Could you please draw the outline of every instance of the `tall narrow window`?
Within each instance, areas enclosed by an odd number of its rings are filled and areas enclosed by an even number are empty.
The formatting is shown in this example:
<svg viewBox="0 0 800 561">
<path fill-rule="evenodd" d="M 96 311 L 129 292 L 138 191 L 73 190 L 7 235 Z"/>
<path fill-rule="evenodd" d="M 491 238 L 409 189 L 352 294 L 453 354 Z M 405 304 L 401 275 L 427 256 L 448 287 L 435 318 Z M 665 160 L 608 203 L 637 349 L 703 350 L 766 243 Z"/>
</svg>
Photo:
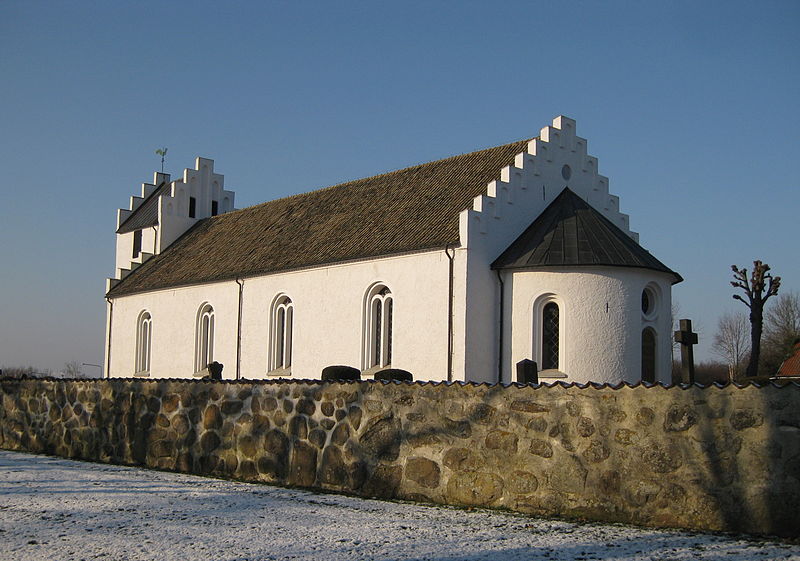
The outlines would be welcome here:
<svg viewBox="0 0 800 561">
<path fill-rule="evenodd" d="M 196 217 L 196 198 L 190 196 L 189 199 L 189 217 L 194 218 Z"/>
<path fill-rule="evenodd" d="M 368 293 L 366 298 L 365 321 L 364 369 L 376 367 L 385 367 L 391 365 L 393 348 L 392 340 L 393 336 L 393 299 L 391 291 L 384 285 L 380 284 L 374 286 Z"/>
<path fill-rule="evenodd" d="M 142 243 L 142 230 L 135 230 L 133 233 L 133 243 L 132 258 L 136 258 L 140 255 L 141 251 Z"/>
<path fill-rule="evenodd" d="M 271 313 L 271 326 L 270 359 L 269 370 L 286 369 L 290 368 L 292 363 L 293 312 L 293 305 L 291 299 L 284 295 L 277 298 L 273 306 Z"/>
<path fill-rule="evenodd" d="M 151 316 L 148 311 L 143 311 L 140 315 L 137 322 L 136 343 L 135 373 L 150 373 L 150 363 L 152 332 L 152 321 Z"/>
<path fill-rule="evenodd" d="M 195 371 L 199 372 L 205 369 L 208 365 L 214 361 L 214 334 L 215 326 L 214 311 L 211 305 L 206 303 L 200 309 L 198 313 L 196 336 L 196 348 Z"/>
<path fill-rule="evenodd" d="M 212 200 L 211 205 L 211 215 L 215 217 L 218 213 L 218 201 L 214 200 Z"/>
<path fill-rule="evenodd" d="M 656 333 L 652 328 L 648 327 L 642 331 L 642 346 L 641 353 L 642 363 L 641 367 L 642 377 L 642 381 L 653 383 L 656 381 Z"/>
<path fill-rule="evenodd" d="M 552 369 L 559 370 L 559 310 L 558 305 L 554 302 L 549 302 L 544 307 L 542 311 L 542 361 L 541 370 L 547 370 Z"/>
</svg>

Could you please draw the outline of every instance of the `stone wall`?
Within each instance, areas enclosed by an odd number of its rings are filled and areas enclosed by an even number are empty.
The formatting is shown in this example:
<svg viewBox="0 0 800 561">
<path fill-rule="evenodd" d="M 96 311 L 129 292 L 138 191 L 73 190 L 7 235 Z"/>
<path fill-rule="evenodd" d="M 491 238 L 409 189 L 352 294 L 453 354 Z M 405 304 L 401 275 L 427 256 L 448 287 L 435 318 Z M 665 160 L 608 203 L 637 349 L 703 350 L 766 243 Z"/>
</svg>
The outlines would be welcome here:
<svg viewBox="0 0 800 561">
<path fill-rule="evenodd" d="M 800 385 L 756 387 L 588 387 L 557 385 L 551 387 L 380 383 L 142 381 L 138 380 L 28 380 L 1 380 L 0 447 L 82 459 L 345 492 L 357 495 L 505 509 L 526 513 L 650 525 L 798 536 L 800 526 Z"/>
</svg>

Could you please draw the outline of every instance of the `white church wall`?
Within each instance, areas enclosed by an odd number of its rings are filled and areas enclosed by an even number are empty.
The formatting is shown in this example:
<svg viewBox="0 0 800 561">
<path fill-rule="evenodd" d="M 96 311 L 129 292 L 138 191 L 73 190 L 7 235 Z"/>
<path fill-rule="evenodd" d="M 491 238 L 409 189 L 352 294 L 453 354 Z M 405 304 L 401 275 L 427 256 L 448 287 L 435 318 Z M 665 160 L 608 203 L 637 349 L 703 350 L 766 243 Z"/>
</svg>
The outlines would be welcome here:
<svg viewBox="0 0 800 561">
<path fill-rule="evenodd" d="M 364 296 L 374 282 L 383 282 L 392 292 L 394 309 L 392 367 L 408 370 L 419 380 L 447 380 L 447 310 L 449 263 L 443 250 L 355 262 L 244 279 L 240 375 L 247 378 L 268 378 L 268 352 L 270 336 L 270 306 L 280 293 L 292 298 L 294 314 L 292 378 L 318 378 L 324 366 L 338 364 L 362 368 Z M 206 301 L 214 307 L 216 325 L 214 358 L 224 365 L 223 378 L 235 378 L 239 287 L 232 281 L 157 291 L 118 298 L 114 301 L 111 368 L 111 376 L 130 376 L 134 374 L 137 318 L 143 309 L 151 313 L 153 327 L 151 373 L 152 377 L 192 377 L 194 364 L 196 317 L 200 306 Z M 271 375 L 287 376 L 285 370 Z"/>
<path fill-rule="evenodd" d="M 526 151 L 516 156 L 514 165 L 499 170 L 499 179 L 488 184 L 486 194 L 474 198 L 472 209 L 465 210 L 459 215 L 461 245 L 468 249 L 467 273 L 464 278 L 464 303 L 467 319 L 463 348 L 467 376 L 481 376 L 480 381 L 492 371 L 496 382 L 498 329 L 497 304 L 499 297 L 499 283 L 495 272 L 490 269 L 491 264 L 541 213 L 567 186 L 638 242 L 638 234 L 629 230 L 629 217 L 619 211 L 619 198 L 609 193 L 609 179 L 598 174 L 598 159 L 587 154 L 587 141 L 575 135 L 576 125 L 574 120 L 561 116 L 554 119 L 552 125 L 541 129 L 540 136 L 530 141 Z"/>
<path fill-rule="evenodd" d="M 121 278 L 122 270 L 130 270 L 143 262 L 143 261 L 149 254 L 153 254 L 156 247 L 156 230 L 152 228 L 146 228 L 141 230 L 141 250 L 138 257 L 133 257 L 134 232 L 129 232 L 122 234 L 117 234 L 116 239 L 116 257 L 115 268 L 117 278 Z"/>
<path fill-rule="evenodd" d="M 117 298 L 113 300 L 110 377 L 127 377 L 135 375 L 136 332 L 138 319 L 142 311 L 150 312 L 152 320 L 150 371 L 152 377 L 190 378 L 194 375 L 196 327 L 198 312 L 204 303 L 209 303 L 213 307 L 215 324 L 214 359 L 225 365 L 225 377 L 229 377 L 236 358 L 236 332 L 238 313 L 238 286 L 230 282 L 149 292 Z"/>
<path fill-rule="evenodd" d="M 542 308 L 536 304 L 549 297 L 559 305 L 560 341 L 559 372 L 543 371 L 539 378 L 545 381 L 549 378 L 584 383 L 589 381 L 603 383 L 636 382 L 641 379 L 641 331 L 648 325 L 657 333 L 656 379 L 668 383 L 671 375 L 671 304 L 669 275 L 642 269 L 598 267 L 594 268 L 567 268 L 544 271 L 517 271 L 506 274 L 506 306 L 509 310 L 504 353 L 503 381 L 507 383 L 516 381 L 515 364 L 524 359 L 532 359 L 542 366 L 540 333 L 534 328 Z M 641 304 L 642 291 L 649 285 L 654 286 L 659 294 L 653 313 L 645 319 Z"/>
</svg>

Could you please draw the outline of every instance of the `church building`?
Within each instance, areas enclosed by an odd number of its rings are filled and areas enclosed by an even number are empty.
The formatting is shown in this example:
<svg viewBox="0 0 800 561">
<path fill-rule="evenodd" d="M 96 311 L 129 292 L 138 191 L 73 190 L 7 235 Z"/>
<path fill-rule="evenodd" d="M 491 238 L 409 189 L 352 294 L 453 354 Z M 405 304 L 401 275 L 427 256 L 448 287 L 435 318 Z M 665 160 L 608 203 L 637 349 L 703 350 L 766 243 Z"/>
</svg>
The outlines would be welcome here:
<svg viewBox="0 0 800 561">
<path fill-rule="evenodd" d="M 527 358 L 537 363 L 541 381 L 616 383 L 671 380 L 671 286 L 683 279 L 640 246 L 605 177 L 599 174 L 597 158 L 587 155 L 587 141 L 576 135 L 576 122 L 561 115 L 532 138 L 276 200 L 238 210 L 212 160 L 201 158 L 177 180 L 161 172 L 117 215 L 116 276 L 107 281 L 106 375 L 112 377 L 188 378 L 206 376 L 210 362 L 223 363 L 223 379 L 317 378 L 328 365 L 347 365 L 359 369 L 365 380 L 387 367 L 409 370 L 416 380 L 516 383 L 516 364 Z"/>
</svg>

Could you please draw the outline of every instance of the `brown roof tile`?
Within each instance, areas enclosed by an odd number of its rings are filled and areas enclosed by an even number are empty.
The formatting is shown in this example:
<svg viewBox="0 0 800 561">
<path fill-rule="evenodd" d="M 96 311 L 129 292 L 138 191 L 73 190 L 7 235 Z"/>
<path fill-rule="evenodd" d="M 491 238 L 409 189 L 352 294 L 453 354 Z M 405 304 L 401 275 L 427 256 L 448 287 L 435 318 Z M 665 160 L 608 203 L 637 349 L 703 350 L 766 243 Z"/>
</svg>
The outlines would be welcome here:
<svg viewBox="0 0 800 561">
<path fill-rule="evenodd" d="M 777 376 L 782 377 L 800 377 L 800 340 L 794 344 L 792 353 L 781 365 L 777 373 Z"/>
<path fill-rule="evenodd" d="M 457 156 L 274 201 L 202 220 L 158 256 L 150 259 L 110 290 L 108 296 L 115 297 L 138 292 L 282 271 L 343 261 L 442 247 L 459 239 L 458 213 L 470 206 L 474 197 L 485 192 L 487 183 L 499 177 L 501 168 L 513 164 L 515 155 L 525 150 L 528 139 L 497 147 Z"/>
</svg>

